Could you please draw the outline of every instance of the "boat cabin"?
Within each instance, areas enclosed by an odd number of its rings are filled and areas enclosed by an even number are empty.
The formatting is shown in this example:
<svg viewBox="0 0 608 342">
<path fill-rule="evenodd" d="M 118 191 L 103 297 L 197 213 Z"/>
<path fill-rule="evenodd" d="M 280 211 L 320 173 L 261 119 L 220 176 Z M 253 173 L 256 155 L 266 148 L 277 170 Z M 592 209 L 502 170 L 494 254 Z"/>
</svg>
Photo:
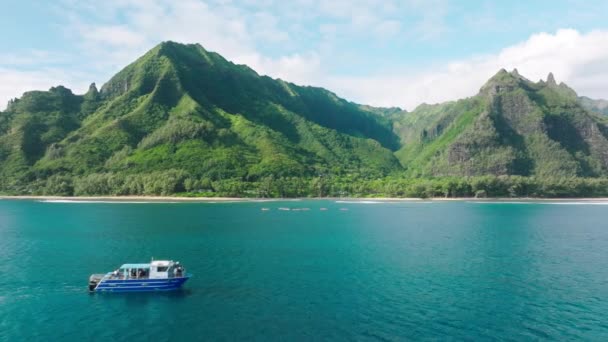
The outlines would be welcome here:
<svg viewBox="0 0 608 342">
<path fill-rule="evenodd" d="M 156 279 L 169 278 L 173 276 L 174 274 L 175 263 L 173 261 L 157 260 L 150 263 L 151 270 L 150 274 L 150 278 Z"/>
<path fill-rule="evenodd" d="M 112 278 L 127 279 L 164 279 L 178 277 L 182 277 L 185 272 L 180 263 L 169 260 L 156 260 L 146 264 L 124 264 L 117 270 L 112 273 Z"/>
<path fill-rule="evenodd" d="M 124 264 L 116 271 L 114 271 L 113 275 L 121 279 L 142 279 L 149 278 L 150 268 L 150 264 Z"/>
</svg>

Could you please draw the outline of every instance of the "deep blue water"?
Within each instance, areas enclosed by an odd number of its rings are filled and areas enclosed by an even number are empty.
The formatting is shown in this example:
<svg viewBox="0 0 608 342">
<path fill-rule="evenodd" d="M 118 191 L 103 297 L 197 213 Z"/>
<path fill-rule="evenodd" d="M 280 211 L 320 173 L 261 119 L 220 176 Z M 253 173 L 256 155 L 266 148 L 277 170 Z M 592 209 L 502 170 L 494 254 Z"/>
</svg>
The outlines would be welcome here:
<svg viewBox="0 0 608 342">
<path fill-rule="evenodd" d="M 470 203 L 337 203 L 333 201 L 305 201 L 254 203 L 182 203 L 178 204 L 54 203 L 4 200 L 0 202 L 0 340 L 106 340 L 153 341 L 172 340 L 416 340 L 420 339 L 491 340 L 608 340 L 608 205 Z M 124 262 L 148 262 L 151 257 L 180 260 L 194 276 L 181 292 L 137 294 L 88 294 L 86 287 L 89 274 L 111 271 Z M 278 211 L 278 207 L 306 208 L 310 211 Z"/>
</svg>

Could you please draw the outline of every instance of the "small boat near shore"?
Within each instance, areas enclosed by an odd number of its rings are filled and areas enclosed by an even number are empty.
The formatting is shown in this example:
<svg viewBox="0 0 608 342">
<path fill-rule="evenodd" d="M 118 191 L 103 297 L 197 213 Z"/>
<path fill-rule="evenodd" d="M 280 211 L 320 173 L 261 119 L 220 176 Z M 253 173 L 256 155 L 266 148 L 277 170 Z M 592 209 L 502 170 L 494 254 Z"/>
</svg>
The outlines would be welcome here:
<svg viewBox="0 0 608 342">
<path fill-rule="evenodd" d="M 180 289 L 187 280 L 191 277 L 182 266 L 179 262 L 175 262 L 171 260 L 154 260 L 149 263 L 144 263 L 124 264 L 114 271 L 103 274 L 92 274 L 89 279 L 89 283 L 88 287 L 90 292 L 135 292 L 158 291 L 168 291 Z"/>
</svg>

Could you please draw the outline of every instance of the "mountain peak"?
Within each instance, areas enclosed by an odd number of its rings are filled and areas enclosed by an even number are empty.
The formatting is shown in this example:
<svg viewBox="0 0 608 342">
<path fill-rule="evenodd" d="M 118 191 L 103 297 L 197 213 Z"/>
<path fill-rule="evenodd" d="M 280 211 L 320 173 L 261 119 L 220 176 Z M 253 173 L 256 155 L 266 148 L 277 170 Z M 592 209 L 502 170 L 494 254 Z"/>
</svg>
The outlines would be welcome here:
<svg viewBox="0 0 608 342">
<path fill-rule="evenodd" d="M 154 48 L 151 50 L 160 49 L 160 50 L 167 49 L 186 49 L 190 48 L 203 49 L 204 51 L 204 47 L 201 44 L 197 43 L 187 44 L 189 43 L 181 43 L 169 40 L 168 41 L 164 41 L 160 43 Z"/>
<path fill-rule="evenodd" d="M 552 72 L 550 72 L 547 77 L 547 84 L 553 86 L 557 86 L 557 83 L 554 76 Z"/>
<path fill-rule="evenodd" d="M 98 92 L 98 90 L 95 82 L 91 83 L 87 92 L 87 94 L 97 94 Z"/>
<path fill-rule="evenodd" d="M 547 77 L 547 81 L 541 80 L 536 84 L 542 87 L 548 87 L 554 91 L 558 92 L 561 95 L 567 97 L 571 99 L 577 99 L 578 97 L 577 93 L 564 82 L 557 83 L 555 79 L 554 75 L 551 71 Z"/>
<path fill-rule="evenodd" d="M 163 41 L 157 45 L 149 51 L 142 57 L 145 58 L 146 56 L 151 57 L 159 57 L 163 56 L 171 59 L 173 57 L 178 53 L 199 48 L 203 48 L 197 44 L 184 44 L 172 41 Z"/>
<path fill-rule="evenodd" d="M 486 94 L 491 96 L 496 94 L 501 91 L 510 90 L 518 86 L 520 82 L 524 80 L 524 79 L 519 73 L 517 69 L 515 69 L 511 72 L 508 72 L 506 69 L 502 68 L 484 84 L 480 90 L 480 93 Z"/>
<path fill-rule="evenodd" d="M 519 73 L 517 68 L 514 68 L 512 72 L 510 73 L 513 75 L 519 77 L 521 76 Z"/>
</svg>

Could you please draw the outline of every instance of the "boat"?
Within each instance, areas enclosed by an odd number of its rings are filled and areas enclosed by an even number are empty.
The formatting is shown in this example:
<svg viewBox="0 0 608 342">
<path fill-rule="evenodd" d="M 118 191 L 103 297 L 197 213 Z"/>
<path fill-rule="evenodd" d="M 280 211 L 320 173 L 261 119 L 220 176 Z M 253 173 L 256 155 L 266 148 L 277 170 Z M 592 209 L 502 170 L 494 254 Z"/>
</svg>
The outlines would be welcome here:
<svg viewBox="0 0 608 342">
<path fill-rule="evenodd" d="M 92 274 L 89 278 L 89 283 L 88 287 L 90 292 L 134 292 L 157 291 L 168 291 L 180 289 L 191 276 L 179 262 L 175 262 L 171 260 L 153 260 L 149 263 L 132 263 L 124 264 L 114 271 L 103 274 Z"/>
</svg>

